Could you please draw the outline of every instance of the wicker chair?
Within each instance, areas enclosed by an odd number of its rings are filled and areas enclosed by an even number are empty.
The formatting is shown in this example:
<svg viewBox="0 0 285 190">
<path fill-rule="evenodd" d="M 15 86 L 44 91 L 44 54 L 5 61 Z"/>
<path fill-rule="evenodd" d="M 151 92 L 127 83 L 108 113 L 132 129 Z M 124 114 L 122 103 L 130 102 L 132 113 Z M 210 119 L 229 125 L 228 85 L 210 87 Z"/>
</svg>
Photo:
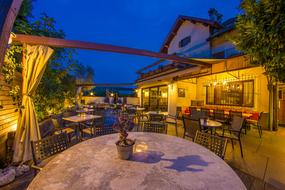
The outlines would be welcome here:
<svg viewBox="0 0 285 190">
<path fill-rule="evenodd" d="M 191 118 L 186 116 L 182 116 L 184 131 L 183 138 L 188 137 L 189 137 L 193 140 L 194 140 L 196 133 L 196 132 L 200 130 L 200 121 L 198 120 L 191 119 Z"/>
<path fill-rule="evenodd" d="M 227 138 L 231 140 L 232 145 L 233 149 L 234 147 L 233 141 L 235 140 L 238 141 L 240 146 L 241 155 L 243 158 L 243 153 L 241 139 L 241 132 L 243 127 L 245 123 L 245 119 L 243 117 L 233 116 L 233 120 L 232 120 L 231 124 L 228 129 L 229 133 L 225 133 L 225 129 L 223 129 L 223 132 L 222 137 L 223 137 Z"/>
<path fill-rule="evenodd" d="M 161 122 L 145 122 L 143 128 L 143 132 L 147 132 L 160 133 L 167 134 L 167 125 L 165 123 Z"/>
<path fill-rule="evenodd" d="M 44 160 L 50 157 L 67 149 L 70 145 L 68 141 L 68 137 L 66 133 L 60 133 L 60 134 L 47 137 L 37 141 L 33 141 L 31 142 L 33 161 L 35 163 L 31 167 L 37 170 L 41 170 L 42 168 L 45 164 Z"/>
<path fill-rule="evenodd" d="M 224 159 L 225 155 L 226 147 L 227 143 L 227 139 L 225 138 L 220 137 L 212 135 L 208 133 L 204 133 L 200 131 L 197 131 L 194 141 L 194 142 L 203 146 L 210 150 L 221 158 Z"/>
</svg>

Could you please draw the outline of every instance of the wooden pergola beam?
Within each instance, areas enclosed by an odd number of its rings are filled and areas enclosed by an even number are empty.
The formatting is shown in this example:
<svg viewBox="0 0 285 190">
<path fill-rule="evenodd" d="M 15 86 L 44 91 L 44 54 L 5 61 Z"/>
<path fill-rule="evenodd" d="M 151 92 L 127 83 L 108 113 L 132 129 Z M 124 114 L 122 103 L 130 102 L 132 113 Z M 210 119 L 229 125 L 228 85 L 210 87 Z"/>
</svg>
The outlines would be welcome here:
<svg viewBox="0 0 285 190">
<path fill-rule="evenodd" d="M 149 65 L 147 65 L 147 66 L 142 68 L 135 72 L 138 74 L 141 74 L 142 72 L 143 71 L 153 67 L 157 65 L 158 65 L 164 61 L 166 60 L 161 59 Z"/>
<path fill-rule="evenodd" d="M 116 87 L 129 86 L 135 86 L 135 84 L 133 83 L 128 83 L 112 84 L 108 83 L 104 84 L 92 83 L 88 83 L 90 84 L 76 84 L 76 86 L 80 87 L 95 86 L 99 86 L 110 87 L 108 86 L 112 87 Z"/>
<path fill-rule="evenodd" d="M 143 56 L 158 58 L 166 60 L 169 60 L 177 62 L 189 64 L 203 66 L 210 66 L 210 64 L 200 61 L 194 60 L 187 58 L 179 57 L 174 55 L 170 55 L 162 53 L 155 52 L 147 50 L 138 49 L 126 47 L 112 45 L 106 44 L 101 44 L 97 43 L 80 41 L 74 40 L 70 40 L 55 38 L 39 36 L 26 35 L 22 34 L 16 34 L 16 38 L 13 38 L 13 42 L 28 43 L 26 44 L 44 45 L 53 47 L 70 48 L 83 49 L 100 51 L 120 53 L 125 54 L 129 54 Z"/>
<path fill-rule="evenodd" d="M 0 15 L 0 68 L 1 68 L 4 61 L 4 59 L 11 31 L 13 26 L 19 10 L 23 1 L 24 0 L 0 0 L 0 10 L 1 8 Z"/>
</svg>

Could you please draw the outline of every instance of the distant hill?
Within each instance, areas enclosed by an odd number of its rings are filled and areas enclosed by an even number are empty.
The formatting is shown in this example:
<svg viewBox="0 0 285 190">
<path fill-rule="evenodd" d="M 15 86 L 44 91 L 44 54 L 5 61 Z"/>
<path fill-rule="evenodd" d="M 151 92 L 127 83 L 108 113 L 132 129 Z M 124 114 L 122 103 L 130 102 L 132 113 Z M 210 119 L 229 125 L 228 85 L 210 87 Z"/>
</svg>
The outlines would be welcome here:
<svg viewBox="0 0 285 190">
<path fill-rule="evenodd" d="M 108 91 L 112 93 L 118 93 L 118 96 L 121 97 L 132 97 L 136 96 L 135 87 L 114 87 L 110 86 L 106 87 L 102 86 L 97 86 L 99 87 L 94 87 L 92 90 L 84 91 L 84 96 L 90 95 L 91 92 L 93 92 L 93 95 L 96 96 L 100 96 L 105 97 L 106 95 L 106 91 Z"/>
</svg>

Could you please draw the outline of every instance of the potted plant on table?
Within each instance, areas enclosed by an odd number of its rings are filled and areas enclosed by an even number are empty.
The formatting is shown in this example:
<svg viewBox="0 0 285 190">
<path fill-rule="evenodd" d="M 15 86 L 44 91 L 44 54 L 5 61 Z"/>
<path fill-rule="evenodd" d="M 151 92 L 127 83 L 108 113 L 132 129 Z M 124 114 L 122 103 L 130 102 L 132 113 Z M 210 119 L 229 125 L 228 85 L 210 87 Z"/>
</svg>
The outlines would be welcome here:
<svg viewBox="0 0 285 190">
<path fill-rule="evenodd" d="M 126 160 L 130 159 L 133 153 L 133 145 L 135 144 L 135 140 L 128 139 L 128 131 L 132 130 L 134 127 L 134 122 L 127 116 L 119 116 L 116 123 L 113 128 L 118 132 L 119 132 L 119 139 L 116 143 L 117 148 L 118 152 L 118 155 L 120 159 Z"/>
</svg>

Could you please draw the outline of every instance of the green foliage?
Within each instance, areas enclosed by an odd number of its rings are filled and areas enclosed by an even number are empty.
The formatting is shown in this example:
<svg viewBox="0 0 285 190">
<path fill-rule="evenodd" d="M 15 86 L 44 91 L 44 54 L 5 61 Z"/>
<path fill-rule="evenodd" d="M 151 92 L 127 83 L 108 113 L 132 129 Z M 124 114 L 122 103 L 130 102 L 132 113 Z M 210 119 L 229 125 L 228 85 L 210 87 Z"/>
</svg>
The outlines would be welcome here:
<svg viewBox="0 0 285 190">
<path fill-rule="evenodd" d="M 22 56 L 21 58 L 22 47 L 21 46 L 17 46 L 13 45 L 7 51 L 5 57 L 5 63 L 2 68 L 2 72 L 4 76 L 4 79 L 7 84 L 11 84 L 15 77 L 15 73 L 18 71 L 21 71 L 22 67 L 20 63 L 21 63 Z"/>
<path fill-rule="evenodd" d="M 208 11 L 208 13 L 210 20 L 215 21 L 219 23 L 223 22 L 222 21 L 223 16 L 222 14 L 218 12 L 218 10 L 214 8 L 210 8 Z"/>
<path fill-rule="evenodd" d="M 34 97 L 34 103 L 38 118 L 40 120 L 51 114 L 55 114 L 59 113 L 68 105 L 75 104 L 76 83 L 77 81 L 86 82 L 86 81 L 93 82 L 94 70 L 90 67 L 86 67 L 78 63 L 78 61 L 74 59 L 75 50 L 63 48 L 53 48 L 54 52 L 49 61 L 48 65 Z M 55 27 L 56 23 L 54 19 L 43 13 L 38 19 L 33 18 L 32 13 L 32 6 L 33 0 L 24 0 L 14 25 L 13 30 L 16 33 L 28 34 L 42 36 L 60 38 L 64 38 L 65 36 L 64 32 Z M 7 83 L 12 84 L 15 77 L 16 70 L 17 71 L 21 72 L 22 54 L 22 46 L 17 46 L 13 45 L 8 49 L 5 59 L 5 63 L 2 71 Z M 13 97 L 13 99 L 20 108 L 21 104 L 21 91 L 20 87 L 16 85 L 11 88 L 9 95 Z M 78 75 L 78 79 L 75 77 Z"/>
<path fill-rule="evenodd" d="M 236 26 L 237 32 L 237 36 L 232 40 L 238 49 L 242 51 L 249 56 L 252 64 L 257 65 L 263 66 L 265 70 L 268 77 L 268 82 L 271 83 L 275 81 L 285 81 L 285 10 L 285 0 L 244 0 L 241 4 L 241 8 L 244 13 L 238 16 Z"/>
</svg>

